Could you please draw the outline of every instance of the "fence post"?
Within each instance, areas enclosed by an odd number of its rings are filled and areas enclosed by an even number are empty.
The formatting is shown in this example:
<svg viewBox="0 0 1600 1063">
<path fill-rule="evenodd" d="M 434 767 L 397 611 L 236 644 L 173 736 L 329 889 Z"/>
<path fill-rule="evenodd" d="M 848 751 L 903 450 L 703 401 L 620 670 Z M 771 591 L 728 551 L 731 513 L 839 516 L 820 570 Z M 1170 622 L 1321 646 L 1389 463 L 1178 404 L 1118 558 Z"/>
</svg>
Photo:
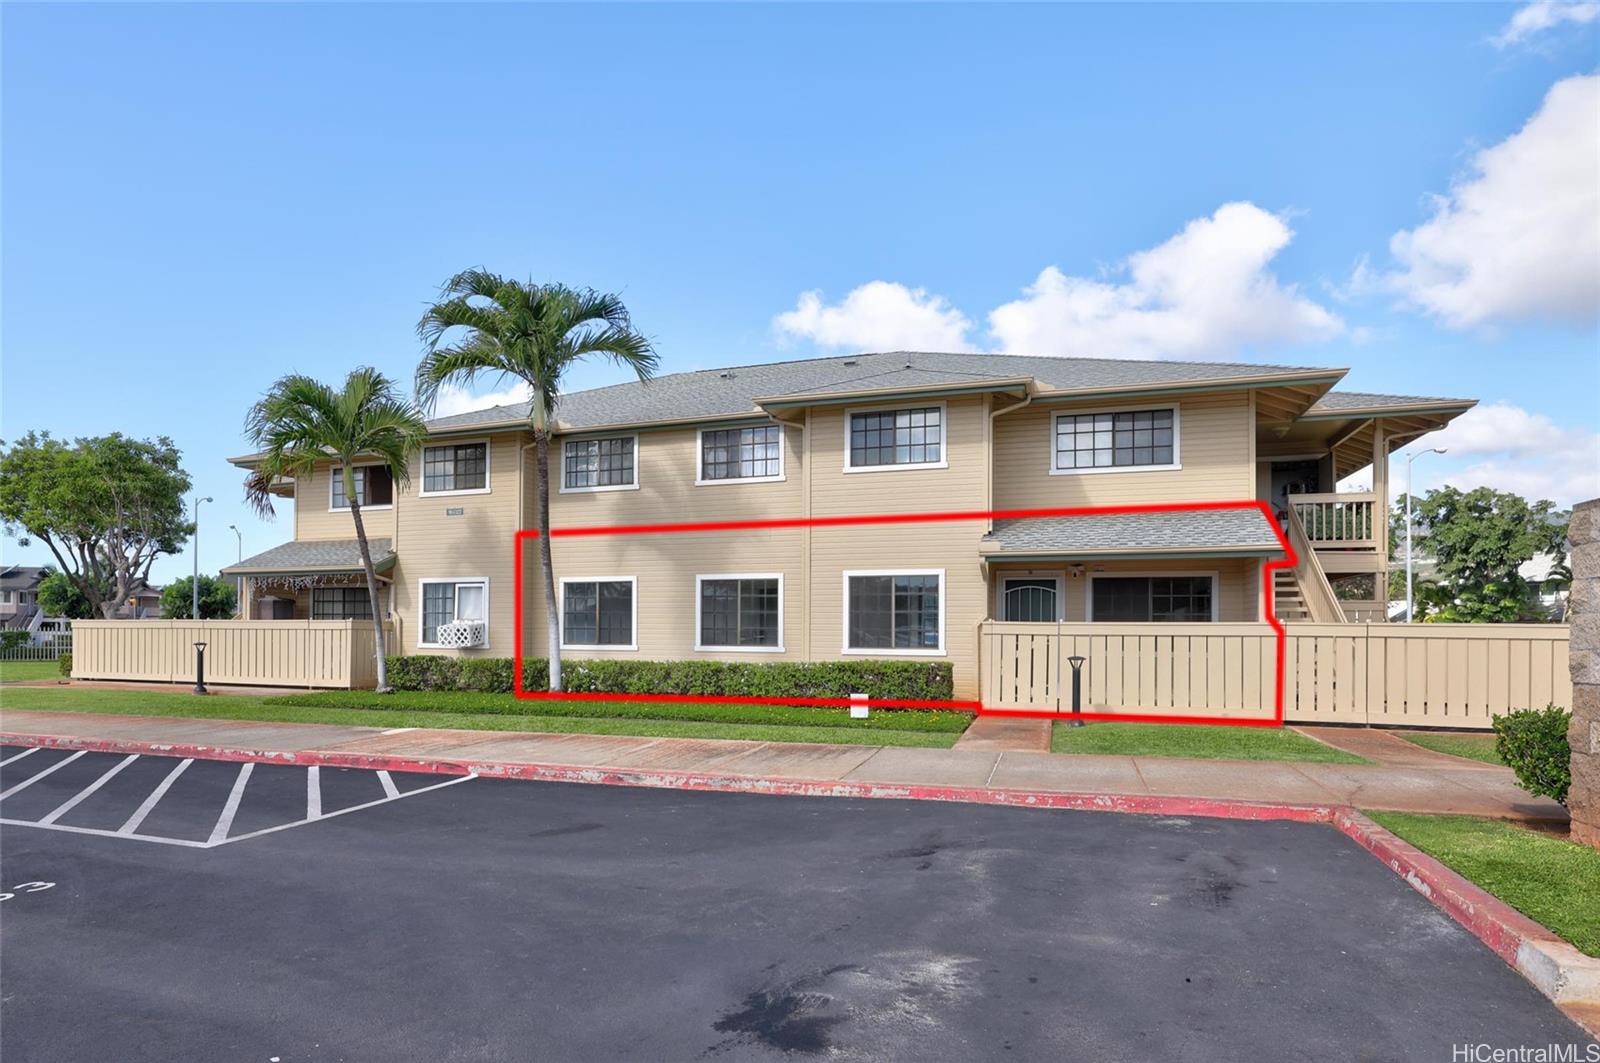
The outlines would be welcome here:
<svg viewBox="0 0 1600 1063">
<path fill-rule="evenodd" d="M 1569 729 L 1571 784 L 1568 799 L 1572 839 L 1600 850 L 1600 499 L 1593 499 L 1574 506 L 1568 527 L 1573 578 L 1569 595 L 1570 642 L 1569 665 L 1572 687 L 1572 717 Z"/>
</svg>

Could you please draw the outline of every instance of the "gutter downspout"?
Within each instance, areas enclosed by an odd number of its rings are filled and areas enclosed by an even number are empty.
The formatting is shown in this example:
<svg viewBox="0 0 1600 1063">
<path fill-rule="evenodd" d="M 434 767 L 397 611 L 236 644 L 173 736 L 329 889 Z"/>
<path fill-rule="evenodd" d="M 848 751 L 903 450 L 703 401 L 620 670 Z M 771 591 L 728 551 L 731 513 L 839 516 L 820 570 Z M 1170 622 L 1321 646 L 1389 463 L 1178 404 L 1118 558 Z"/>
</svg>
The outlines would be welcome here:
<svg viewBox="0 0 1600 1063">
<path fill-rule="evenodd" d="M 991 512 L 994 508 L 994 452 L 995 422 L 998 416 L 1019 410 L 1030 405 L 1034 394 L 1029 390 L 1020 401 L 1008 406 L 990 410 L 989 415 L 986 463 L 986 490 L 985 509 Z M 985 535 L 993 531 L 993 518 L 986 518 Z"/>
</svg>

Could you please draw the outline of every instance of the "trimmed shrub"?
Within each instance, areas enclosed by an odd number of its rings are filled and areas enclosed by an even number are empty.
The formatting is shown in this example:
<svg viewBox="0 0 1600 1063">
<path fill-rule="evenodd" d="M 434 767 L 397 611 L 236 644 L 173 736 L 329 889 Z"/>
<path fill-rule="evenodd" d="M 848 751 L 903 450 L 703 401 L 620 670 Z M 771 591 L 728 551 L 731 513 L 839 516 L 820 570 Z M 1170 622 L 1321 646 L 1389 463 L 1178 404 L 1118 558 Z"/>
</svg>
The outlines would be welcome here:
<svg viewBox="0 0 1600 1063">
<path fill-rule="evenodd" d="M 1552 704 L 1541 710 L 1525 709 L 1494 717 L 1493 726 L 1496 733 L 1496 749 L 1502 761 L 1513 769 L 1520 785 L 1531 794 L 1550 797 L 1565 806 L 1571 781 L 1570 768 L 1571 753 L 1567 735 L 1571 713 Z"/>
<path fill-rule="evenodd" d="M 566 690 L 573 693 L 666 694 L 792 698 L 844 698 L 859 692 L 874 698 L 907 701 L 950 700 L 953 693 L 953 672 L 949 662 L 859 660 L 800 663 L 796 662 L 647 661 L 587 659 L 562 662 Z M 390 684 L 398 690 L 461 690 L 507 694 L 513 690 L 513 662 L 504 658 L 462 658 L 438 656 L 401 656 L 388 658 Z M 543 658 L 524 660 L 524 687 L 529 690 L 542 690 L 548 683 L 548 663 Z"/>
<path fill-rule="evenodd" d="M 21 629 L 0 630 L 0 654 L 8 658 L 28 644 L 31 636 L 27 630 Z"/>
<path fill-rule="evenodd" d="M 67 678 L 71 678 L 72 666 L 72 654 L 68 652 L 59 654 L 57 662 L 59 674 Z"/>
</svg>

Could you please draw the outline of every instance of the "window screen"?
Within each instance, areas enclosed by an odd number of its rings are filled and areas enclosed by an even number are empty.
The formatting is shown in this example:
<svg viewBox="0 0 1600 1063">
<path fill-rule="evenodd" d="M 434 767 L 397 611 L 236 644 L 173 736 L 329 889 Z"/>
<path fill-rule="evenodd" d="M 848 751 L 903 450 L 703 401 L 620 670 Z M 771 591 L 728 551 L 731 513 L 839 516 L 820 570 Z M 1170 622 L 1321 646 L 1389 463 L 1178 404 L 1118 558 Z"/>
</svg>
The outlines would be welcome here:
<svg viewBox="0 0 1600 1063">
<path fill-rule="evenodd" d="M 869 575 L 849 577 L 848 597 L 847 646 L 853 649 L 935 649 L 939 648 L 940 610 L 939 576 L 929 575 Z"/>
<path fill-rule="evenodd" d="M 630 436 L 612 438 L 570 441 L 565 444 L 564 478 L 563 483 L 566 488 L 585 488 L 615 486 L 632 486 L 635 482 L 635 438 Z"/>
<path fill-rule="evenodd" d="M 1174 409 L 1165 409 L 1057 416 L 1056 421 L 1055 450 L 1055 467 L 1060 470 L 1175 464 L 1175 446 Z"/>
<path fill-rule="evenodd" d="M 357 499 L 362 506 L 392 505 L 393 500 L 393 484 L 392 475 L 388 466 L 370 465 L 354 467 L 353 472 Z M 349 509 L 349 501 L 345 493 L 342 467 L 335 467 L 332 473 L 332 509 Z"/>
<path fill-rule="evenodd" d="M 1092 616 L 1095 621 L 1166 622 L 1202 622 L 1212 620 L 1213 596 L 1213 580 L 1209 577 L 1095 577 L 1092 582 Z"/>
<path fill-rule="evenodd" d="M 922 464 L 937 463 L 942 460 L 942 409 L 938 406 L 851 414 L 850 423 L 850 467 L 867 467 L 903 464 Z"/>
<path fill-rule="evenodd" d="M 481 490 L 487 486 L 487 445 L 483 443 L 429 446 L 424 451 L 423 490 L 430 492 Z"/>
<path fill-rule="evenodd" d="M 701 480 L 742 479 L 776 477 L 782 475 L 782 430 L 777 424 L 706 432 L 701 433 Z"/>
<path fill-rule="evenodd" d="M 778 579 L 705 579 L 700 582 L 700 645 L 706 647 L 777 647 L 779 643 L 780 592 Z"/>
<path fill-rule="evenodd" d="M 562 639 L 564 645 L 628 646 L 633 643 L 632 613 L 633 607 L 633 585 L 631 581 L 584 581 L 563 583 L 563 616 Z"/>
<path fill-rule="evenodd" d="M 313 588 L 311 594 L 311 619 L 322 620 L 360 619 L 371 620 L 372 616 L 370 596 L 366 587 L 344 587 Z"/>
</svg>

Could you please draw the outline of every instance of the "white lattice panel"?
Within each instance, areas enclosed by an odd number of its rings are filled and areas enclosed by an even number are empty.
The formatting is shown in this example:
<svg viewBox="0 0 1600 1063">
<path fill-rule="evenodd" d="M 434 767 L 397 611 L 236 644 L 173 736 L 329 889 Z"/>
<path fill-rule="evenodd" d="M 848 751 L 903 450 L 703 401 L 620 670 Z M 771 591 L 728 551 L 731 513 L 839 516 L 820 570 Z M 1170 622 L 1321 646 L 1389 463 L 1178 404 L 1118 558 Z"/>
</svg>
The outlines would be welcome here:
<svg viewBox="0 0 1600 1063">
<path fill-rule="evenodd" d="M 480 621 L 458 621 L 440 625 L 437 630 L 437 641 L 441 646 L 451 648 L 467 648 L 483 646 L 486 642 L 486 625 Z"/>
</svg>

